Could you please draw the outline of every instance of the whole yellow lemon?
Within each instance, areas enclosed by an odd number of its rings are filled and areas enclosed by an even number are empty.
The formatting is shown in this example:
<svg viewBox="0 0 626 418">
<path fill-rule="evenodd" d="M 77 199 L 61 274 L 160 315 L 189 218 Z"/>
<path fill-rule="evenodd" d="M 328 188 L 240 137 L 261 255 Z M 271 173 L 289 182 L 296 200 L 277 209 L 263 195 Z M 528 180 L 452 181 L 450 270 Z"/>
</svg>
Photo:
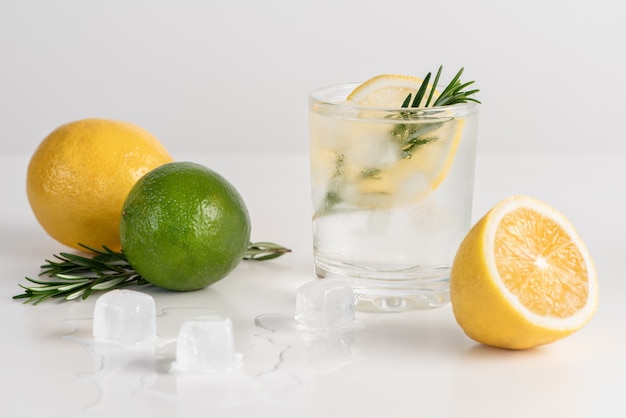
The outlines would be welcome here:
<svg viewBox="0 0 626 418">
<path fill-rule="evenodd" d="M 27 171 L 27 194 L 30 205 L 39 223 L 50 236 L 65 245 L 80 249 L 79 243 L 98 249 L 104 245 L 116 251 L 120 250 L 119 224 L 124 200 L 137 180 L 150 170 L 172 161 L 172 157 L 158 140 L 147 131 L 131 123 L 106 119 L 83 119 L 60 126 L 48 135 L 40 144 L 32 156 Z"/>
</svg>

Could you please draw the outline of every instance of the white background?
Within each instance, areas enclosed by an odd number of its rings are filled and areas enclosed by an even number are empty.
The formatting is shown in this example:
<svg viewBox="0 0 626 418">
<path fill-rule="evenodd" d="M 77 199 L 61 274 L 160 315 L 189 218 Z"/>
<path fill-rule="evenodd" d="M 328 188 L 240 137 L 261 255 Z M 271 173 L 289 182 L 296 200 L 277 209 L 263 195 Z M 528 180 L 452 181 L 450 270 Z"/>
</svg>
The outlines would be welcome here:
<svg viewBox="0 0 626 418">
<path fill-rule="evenodd" d="M 308 146 L 307 95 L 312 89 L 329 84 L 364 80 L 379 73 L 403 73 L 421 76 L 442 64 L 449 79 L 461 66 L 465 67 L 465 80 L 475 79 L 482 101 L 479 151 L 563 153 L 626 152 L 626 140 L 622 122 L 626 31 L 617 0 L 502 1 L 490 0 L 419 1 L 413 0 L 194 1 L 134 0 L 0 0 L 0 152 L 31 153 L 46 135 L 60 124 L 86 117 L 116 118 L 135 123 L 155 134 L 174 155 L 191 152 L 306 152 Z"/>
</svg>

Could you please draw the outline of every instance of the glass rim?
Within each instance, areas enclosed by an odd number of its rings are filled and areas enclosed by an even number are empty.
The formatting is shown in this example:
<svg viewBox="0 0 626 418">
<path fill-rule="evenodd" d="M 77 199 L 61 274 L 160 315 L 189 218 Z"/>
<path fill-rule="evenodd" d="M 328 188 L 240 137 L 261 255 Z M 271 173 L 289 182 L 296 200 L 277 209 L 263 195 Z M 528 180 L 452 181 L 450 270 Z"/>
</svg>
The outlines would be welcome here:
<svg viewBox="0 0 626 418">
<path fill-rule="evenodd" d="M 350 82 L 330 85 L 312 90 L 309 94 L 309 105 L 315 104 L 329 109 L 348 110 L 352 111 L 357 110 L 394 113 L 395 112 L 417 111 L 425 113 L 439 113 L 443 111 L 452 111 L 456 110 L 470 112 L 477 109 L 480 103 L 472 101 L 450 105 L 425 107 L 421 108 L 395 107 L 380 107 L 362 106 L 348 102 L 345 100 L 351 91 L 364 82 Z M 320 97 L 321 94 L 339 90 L 340 89 L 345 89 L 345 94 L 333 99 Z M 446 86 L 440 86 L 442 90 Z"/>
</svg>

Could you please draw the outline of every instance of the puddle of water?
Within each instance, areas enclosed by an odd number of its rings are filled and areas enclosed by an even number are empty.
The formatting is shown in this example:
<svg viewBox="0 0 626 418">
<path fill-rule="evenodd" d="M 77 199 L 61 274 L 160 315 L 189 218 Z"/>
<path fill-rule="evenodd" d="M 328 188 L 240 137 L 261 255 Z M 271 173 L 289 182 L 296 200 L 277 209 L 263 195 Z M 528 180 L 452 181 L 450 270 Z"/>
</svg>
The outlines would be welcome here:
<svg viewBox="0 0 626 418">
<path fill-rule="evenodd" d="M 299 327 L 293 319 L 284 315 L 266 314 L 255 317 L 255 325 L 266 331 L 255 336 L 265 340 L 278 351 L 275 362 L 269 365 L 272 367 L 260 371 L 256 374 L 256 378 L 276 378 L 272 375 L 282 375 L 286 378 L 290 377 L 294 384 L 299 384 L 319 374 L 330 373 L 361 358 L 354 348 L 354 333 L 359 327 L 340 330 L 318 331 L 307 330 Z"/>
<path fill-rule="evenodd" d="M 261 399 L 270 399 L 302 386 L 318 374 L 329 373 L 360 359 L 354 348 L 354 328 L 344 330 L 311 332 L 298 328 L 294 319 L 286 315 L 264 314 L 255 318 L 255 326 L 261 331 L 254 335 L 250 347 L 242 354 L 238 354 L 242 366 L 233 371 L 217 374 L 176 372 L 172 367 L 176 360 L 176 341 L 179 327 L 187 318 L 215 313 L 212 309 L 200 308 L 164 308 L 157 316 L 157 340 L 153 343 L 133 345 L 122 345 L 94 340 L 92 333 L 93 318 L 69 319 L 64 322 L 69 331 L 63 338 L 68 341 L 82 345 L 93 360 L 93 371 L 78 374 L 79 379 L 92 383 L 98 389 L 98 396 L 86 403 L 85 410 L 101 408 L 110 399 L 118 402 L 123 398 L 142 396 L 167 398 L 180 404 L 199 399 L 211 405 L 215 409 L 230 407 Z"/>
</svg>

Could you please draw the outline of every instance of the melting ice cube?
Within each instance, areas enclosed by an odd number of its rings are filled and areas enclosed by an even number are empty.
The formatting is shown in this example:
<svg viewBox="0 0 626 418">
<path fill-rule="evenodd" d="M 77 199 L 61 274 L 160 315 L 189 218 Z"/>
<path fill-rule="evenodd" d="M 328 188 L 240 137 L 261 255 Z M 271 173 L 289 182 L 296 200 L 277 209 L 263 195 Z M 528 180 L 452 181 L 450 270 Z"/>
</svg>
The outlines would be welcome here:
<svg viewBox="0 0 626 418">
<path fill-rule="evenodd" d="M 297 290 L 296 301 L 295 319 L 300 326 L 310 330 L 329 330 L 346 328 L 354 326 L 355 320 L 354 293 L 349 284 L 343 280 L 339 279 L 323 279 L 313 281 L 305 284 Z"/>
<path fill-rule="evenodd" d="M 154 299 L 150 295 L 140 292 L 122 289 L 116 289 L 103 294 L 97 299 L 94 310 L 93 335 L 96 340 L 130 344 L 153 342 L 156 338 L 156 311 Z"/>
<path fill-rule="evenodd" d="M 179 331 L 177 342 L 176 362 L 173 368 L 178 371 L 206 373 L 232 371 L 235 367 L 235 360 L 234 341 L 232 323 L 229 317 L 216 314 L 191 318 L 184 321 Z"/>
</svg>

